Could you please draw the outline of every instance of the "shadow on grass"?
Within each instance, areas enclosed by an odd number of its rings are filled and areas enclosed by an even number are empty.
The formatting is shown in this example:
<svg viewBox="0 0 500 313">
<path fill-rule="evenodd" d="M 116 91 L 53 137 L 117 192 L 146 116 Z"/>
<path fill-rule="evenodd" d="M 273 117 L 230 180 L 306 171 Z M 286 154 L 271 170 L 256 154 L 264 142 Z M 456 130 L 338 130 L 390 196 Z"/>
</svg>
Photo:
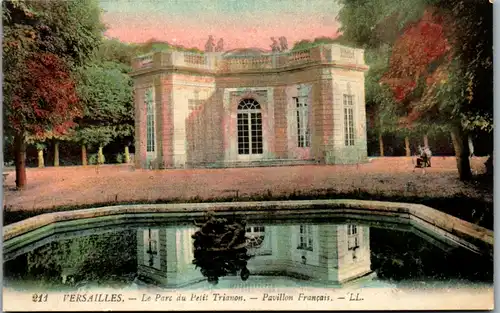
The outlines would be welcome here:
<svg viewBox="0 0 500 313">
<path fill-rule="evenodd" d="M 198 203 L 258 201 L 314 200 L 327 199 L 350 199 L 383 201 L 413 203 L 425 205 L 456 217 L 489 229 L 493 229 L 493 202 L 475 198 L 471 198 L 464 194 L 459 194 L 452 197 L 424 197 L 401 195 L 388 195 L 364 191 L 360 189 L 354 192 L 344 193 L 340 193 L 330 189 L 316 190 L 312 192 L 294 192 L 284 195 L 273 195 L 271 190 L 262 195 L 241 196 L 237 194 L 232 196 L 203 199 L 199 197 L 195 197 L 188 199 L 159 199 L 151 201 L 146 200 L 107 202 L 80 205 L 53 207 L 55 208 L 37 209 L 24 211 L 20 210 L 13 210 L 4 207 L 4 214 L 3 216 L 4 226 L 10 224 L 35 216 L 46 213 L 76 210 L 117 205 L 150 204 L 187 203 Z"/>
</svg>

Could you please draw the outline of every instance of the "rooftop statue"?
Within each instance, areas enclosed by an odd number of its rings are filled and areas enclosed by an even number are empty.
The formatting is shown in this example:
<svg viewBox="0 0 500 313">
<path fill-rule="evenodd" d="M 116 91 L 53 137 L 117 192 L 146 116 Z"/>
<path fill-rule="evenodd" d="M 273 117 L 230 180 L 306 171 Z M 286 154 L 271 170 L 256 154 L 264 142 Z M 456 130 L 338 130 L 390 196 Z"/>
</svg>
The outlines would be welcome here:
<svg viewBox="0 0 500 313">
<path fill-rule="evenodd" d="M 210 35 L 205 45 L 205 52 L 214 52 L 215 45 L 215 41 L 212 35 Z"/>
<path fill-rule="evenodd" d="M 281 51 L 287 51 L 288 49 L 288 45 L 286 37 L 282 36 L 279 38 L 281 49 Z"/>
<path fill-rule="evenodd" d="M 278 42 L 276 41 L 275 37 L 272 37 L 270 38 L 272 42 L 271 46 L 272 52 L 280 52 L 280 46 Z"/>
<path fill-rule="evenodd" d="M 217 43 L 217 45 L 215 49 L 216 52 L 223 52 L 224 50 L 224 42 L 223 38 L 220 38 Z"/>
</svg>

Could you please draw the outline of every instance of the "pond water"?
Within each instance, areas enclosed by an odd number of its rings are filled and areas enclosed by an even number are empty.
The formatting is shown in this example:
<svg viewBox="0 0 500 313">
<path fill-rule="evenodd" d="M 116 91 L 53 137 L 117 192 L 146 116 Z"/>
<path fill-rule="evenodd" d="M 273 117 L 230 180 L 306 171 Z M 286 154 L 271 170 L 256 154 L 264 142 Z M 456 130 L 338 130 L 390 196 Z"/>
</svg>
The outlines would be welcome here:
<svg viewBox="0 0 500 313">
<path fill-rule="evenodd" d="M 70 229 L 56 235 L 48 234 L 4 252 L 4 287 L 25 291 L 46 290 L 88 290 L 105 287 L 135 290 L 156 288 L 170 290 L 229 288 L 249 289 L 258 288 L 304 287 L 340 288 L 349 287 L 387 287 L 410 286 L 423 288 L 449 286 L 493 286 L 493 263 L 489 255 L 483 255 L 439 239 L 424 235 L 416 230 L 381 227 L 352 222 L 342 222 L 325 219 L 316 222 L 250 221 L 213 219 L 195 223 L 187 222 L 176 225 L 157 223 L 109 226 L 82 230 Z"/>
</svg>

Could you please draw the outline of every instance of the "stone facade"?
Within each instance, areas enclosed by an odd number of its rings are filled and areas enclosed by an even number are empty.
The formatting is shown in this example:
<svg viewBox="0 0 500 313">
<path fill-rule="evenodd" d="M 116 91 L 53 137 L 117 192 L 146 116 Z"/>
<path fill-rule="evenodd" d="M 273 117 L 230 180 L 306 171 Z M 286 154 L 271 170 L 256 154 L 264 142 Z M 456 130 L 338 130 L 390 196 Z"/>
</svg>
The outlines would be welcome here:
<svg viewBox="0 0 500 313">
<path fill-rule="evenodd" d="M 143 168 L 223 167 L 244 164 L 264 164 L 271 161 L 282 163 L 305 162 L 325 164 L 343 164 L 363 162 L 367 161 L 364 73 L 368 68 L 365 64 L 363 50 L 331 44 L 318 46 L 307 50 L 281 53 L 270 53 L 254 49 L 241 49 L 228 52 L 198 54 L 185 52 L 160 52 L 134 59 L 132 75 L 135 84 L 136 128 L 136 167 Z M 250 109 L 239 105 L 248 100 L 256 102 L 257 106 Z M 148 92 L 153 94 L 151 99 L 146 96 Z"/>
<path fill-rule="evenodd" d="M 249 248 L 249 254 L 253 256 L 248 262 L 247 266 L 252 276 L 294 278 L 305 279 L 320 282 L 324 286 L 341 286 L 348 283 L 355 283 L 360 278 L 372 279 L 374 276 L 371 270 L 369 227 L 349 225 L 319 224 L 321 225 L 278 225 L 268 226 L 248 225 L 246 234 L 249 241 L 253 235 L 264 239 L 257 245 Z M 192 263 L 193 257 L 193 241 L 190 236 L 197 230 L 193 227 L 180 228 L 139 229 L 137 238 L 138 276 L 141 282 L 169 288 L 192 287 L 206 280 L 199 271 Z"/>
<path fill-rule="evenodd" d="M 192 265 L 193 255 L 193 249 L 190 235 L 194 234 L 194 230 L 190 228 L 179 230 L 168 228 L 161 228 L 151 229 L 139 229 L 137 232 L 137 258 L 138 262 L 137 271 L 142 281 L 149 284 L 158 285 L 165 287 L 177 287 L 194 283 L 202 280 L 200 272 Z"/>
</svg>

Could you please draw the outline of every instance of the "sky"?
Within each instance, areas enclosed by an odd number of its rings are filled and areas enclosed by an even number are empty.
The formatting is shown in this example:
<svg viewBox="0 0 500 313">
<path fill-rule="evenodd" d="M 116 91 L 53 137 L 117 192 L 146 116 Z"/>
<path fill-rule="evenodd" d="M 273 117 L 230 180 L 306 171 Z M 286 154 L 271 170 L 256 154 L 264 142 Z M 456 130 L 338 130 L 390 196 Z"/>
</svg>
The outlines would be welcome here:
<svg viewBox="0 0 500 313">
<path fill-rule="evenodd" d="M 224 41 L 225 49 L 246 48 L 255 47 L 265 49 L 270 49 L 271 37 L 286 36 L 290 48 L 296 40 L 311 39 L 322 36 L 335 36 L 339 25 L 335 20 L 339 7 L 335 0 L 100 0 L 104 13 L 103 19 L 108 28 L 106 35 L 127 42 L 144 42 L 152 38 L 188 47 L 196 47 L 202 50 L 209 35 L 213 35 L 216 41 L 222 37 Z"/>
</svg>

